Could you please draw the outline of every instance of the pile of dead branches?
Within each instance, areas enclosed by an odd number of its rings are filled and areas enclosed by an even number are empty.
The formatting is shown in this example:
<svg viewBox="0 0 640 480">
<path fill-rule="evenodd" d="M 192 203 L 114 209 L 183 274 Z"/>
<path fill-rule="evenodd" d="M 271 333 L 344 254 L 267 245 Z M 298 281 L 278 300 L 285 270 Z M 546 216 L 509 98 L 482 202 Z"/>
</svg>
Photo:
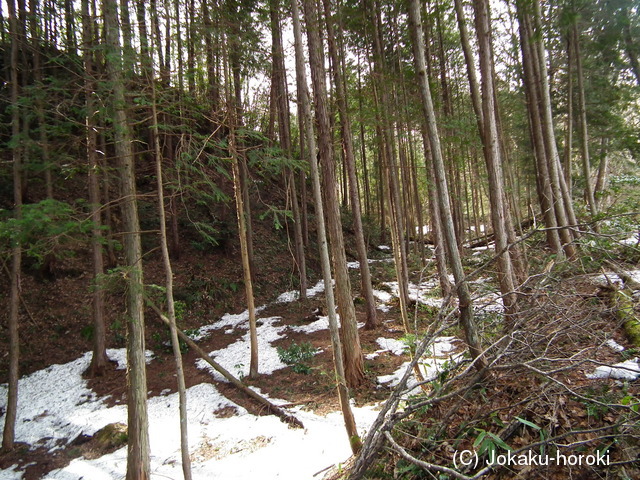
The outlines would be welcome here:
<svg viewBox="0 0 640 480">
<path fill-rule="evenodd" d="M 612 304 L 588 276 L 568 275 L 560 267 L 528 279 L 519 289 L 519 310 L 514 325 L 505 326 L 501 316 L 490 312 L 475 312 L 481 328 L 488 366 L 478 373 L 469 359 L 452 365 L 421 385 L 410 381 L 414 364 L 441 333 L 455 328 L 455 309 L 442 310 L 417 347 L 412 364 L 385 404 L 368 434 L 361 453 L 339 472 L 333 472 L 329 478 L 453 478 L 462 479 L 495 478 L 640 478 L 638 452 L 640 448 L 640 387 L 637 381 L 587 377 L 599 366 L 616 364 L 631 357 L 633 349 L 619 350 L 624 345 L 630 345 Z"/>
</svg>

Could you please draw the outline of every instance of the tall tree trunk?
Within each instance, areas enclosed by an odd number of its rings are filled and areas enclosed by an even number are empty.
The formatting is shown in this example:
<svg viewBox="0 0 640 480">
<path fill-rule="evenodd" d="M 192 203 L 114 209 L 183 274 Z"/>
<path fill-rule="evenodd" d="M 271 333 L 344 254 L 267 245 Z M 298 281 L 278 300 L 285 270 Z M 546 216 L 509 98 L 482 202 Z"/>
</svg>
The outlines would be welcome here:
<svg viewBox="0 0 640 480">
<path fill-rule="evenodd" d="M 168 246 L 166 218 L 164 200 L 164 194 L 161 147 L 159 139 L 156 91 L 152 75 L 148 78 L 152 92 L 152 124 L 156 162 L 156 171 L 158 191 L 158 201 L 160 224 L 160 244 L 165 272 L 166 297 L 167 301 L 167 314 L 170 324 L 171 343 L 175 360 L 179 399 L 179 403 L 181 454 L 183 475 L 185 480 L 191 480 L 191 463 L 189 450 L 186 388 L 182 358 L 176 323 L 175 305 L 173 291 L 173 274 Z"/>
<path fill-rule="evenodd" d="M 19 368 L 19 322 L 20 288 L 22 257 L 22 247 L 18 241 L 12 247 L 12 260 L 10 286 L 10 296 L 8 326 L 9 340 L 9 353 L 8 391 L 2 445 L 3 450 L 10 451 L 14 449 L 15 435 L 15 427 L 17 415 Z M 14 0 L 7 0 L 9 20 L 9 36 L 11 40 L 10 65 L 10 90 L 13 144 L 12 149 L 13 173 L 14 217 L 20 221 L 22 214 L 22 180 L 21 149 L 20 144 L 17 140 L 20 134 L 20 120 L 18 70 L 18 53 L 22 43 L 18 30 L 18 20 Z"/>
<path fill-rule="evenodd" d="M 554 206 L 560 235 L 565 253 L 571 258 L 575 253 L 575 248 L 573 244 L 573 236 L 568 227 L 577 224 L 573 208 L 562 173 L 556 142 L 554 128 L 545 51 L 541 24 L 539 0 L 534 0 L 532 4 L 533 12 L 525 13 L 524 17 L 530 29 L 529 34 L 534 69 L 537 73 L 536 77 L 539 96 L 543 142 L 547 157 L 548 169 L 554 200 Z M 517 2 L 519 11 L 523 0 Z"/>
<path fill-rule="evenodd" d="M 42 162 L 44 174 L 46 193 L 48 199 L 53 199 L 53 188 L 52 173 L 49 142 L 47 130 L 47 123 L 45 118 L 43 98 L 37 94 L 35 100 L 36 114 L 38 122 L 39 139 L 42 156 Z M 40 89 L 44 89 L 42 74 L 42 64 L 41 55 L 40 36 L 38 30 L 38 17 L 37 0 L 30 0 L 30 29 L 33 53 L 33 72 L 35 85 Z"/>
<path fill-rule="evenodd" d="M 246 199 L 242 182 L 242 168 L 239 157 L 236 133 L 236 129 L 239 124 L 239 112 L 241 107 L 238 103 L 238 87 L 235 87 L 235 93 L 232 92 L 232 85 L 230 84 L 231 72 L 233 68 L 232 59 L 233 54 L 230 50 L 225 56 L 227 44 L 223 42 L 223 54 L 225 58 L 225 70 L 227 81 L 226 98 L 227 104 L 229 132 L 228 136 L 229 154 L 231 158 L 236 209 L 239 232 L 245 289 L 249 318 L 250 348 L 250 355 L 249 378 L 256 378 L 258 374 L 258 348 L 256 314 L 255 303 L 253 291 L 253 278 L 249 247 L 250 242 L 247 217 L 248 217 Z M 240 81 L 237 77 L 234 81 Z"/>
<path fill-rule="evenodd" d="M 332 145 L 331 131 L 327 106 L 326 79 L 324 63 L 321 57 L 322 47 L 320 39 L 319 23 L 317 6 L 313 0 L 303 0 L 309 49 L 309 62 L 313 87 L 316 120 L 318 127 L 318 156 L 322 169 L 323 191 L 327 208 L 326 212 L 330 239 L 336 287 L 336 296 L 341 322 L 342 346 L 345 368 L 345 379 L 350 387 L 356 387 L 364 381 L 364 365 L 350 283 L 347 267 L 336 182 L 336 171 Z"/>
<path fill-rule="evenodd" d="M 349 391 L 342 354 L 342 349 L 337 320 L 332 284 L 330 261 L 325 226 L 321 187 L 318 169 L 316 147 L 313 128 L 313 121 L 306 78 L 301 26 L 297 0 L 291 0 L 291 4 L 295 42 L 296 76 L 298 87 L 298 110 L 304 117 L 305 131 L 313 188 L 314 201 L 316 210 L 318 243 L 325 288 L 325 292 L 331 337 L 338 395 L 347 433 L 352 451 L 355 455 L 360 449 L 361 443 L 349 401 Z"/>
<path fill-rule="evenodd" d="M 447 298 L 452 292 L 453 286 L 449 278 L 447 263 L 447 252 L 443 229 L 441 208 L 437 189 L 430 179 L 435 178 L 433 159 L 430 142 L 426 127 L 423 125 L 421 132 L 423 142 L 426 170 L 426 175 L 429 180 L 428 185 L 429 206 L 431 217 L 431 224 L 432 238 L 434 246 L 434 255 L 436 263 L 439 281 L 443 298 Z"/>
<path fill-rule="evenodd" d="M 629 16 L 632 7 L 627 8 L 623 8 L 623 36 L 625 48 L 625 52 L 628 56 L 631 69 L 635 77 L 637 86 L 640 86 L 640 62 L 638 58 L 640 54 L 640 48 L 636 39 L 634 40 L 631 30 L 631 22 Z"/>
<path fill-rule="evenodd" d="M 398 166 L 396 162 L 395 147 L 395 140 L 389 110 L 390 103 L 384 79 L 386 68 L 383 55 L 381 25 L 382 21 L 380 7 L 378 2 L 374 2 L 375 7 L 369 7 L 373 31 L 374 63 L 374 101 L 378 123 L 380 128 L 382 147 L 380 152 L 381 158 L 381 175 L 387 182 L 387 190 L 388 215 L 398 287 L 402 322 L 407 334 L 410 330 L 408 319 L 408 307 L 409 303 L 408 286 L 408 272 L 406 248 L 404 237 L 405 233 L 400 192 L 400 183 L 398 179 Z M 384 205 L 384 194 L 381 194 L 381 205 Z M 381 215 L 385 214 L 381 210 Z"/>
<path fill-rule="evenodd" d="M 371 276 L 367 256 L 367 249 L 364 238 L 360 200 L 358 194 L 358 189 L 352 131 L 347 105 L 347 91 L 341 68 L 341 64 L 336 43 L 336 34 L 333 27 L 332 8 L 330 0 L 323 0 L 326 22 L 328 48 L 333 64 L 333 77 L 336 90 L 336 98 L 338 106 L 341 127 L 342 141 L 345 162 L 344 167 L 348 175 L 348 189 L 353 218 L 353 224 L 361 276 L 361 292 L 365 301 L 366 315 L 365 327 L 370 329 L 375 328 L 380 324 L 377 319 L 376 306 L 371 281 Z"/>
<path fill-rule="evenodd" d="M 607 153 L 607 138 L 603 136 L 601 143 L 600 164 L 598 170 L 597 182 L 596 182 L 594 195 L 600 208 L 602 208 L 605 197 L 605 191 L 607 180 L 609 157 Z"/>
<path fill-rule="evenodd" d="M 114 0 L 103 0 L 106 45 L 109 50 L 107 57 L 107 72 L 113 91 L 113 116 L 115 147 L 120 169 L 121 207 L 123 219 L 125 256 L 128 269 L 127 321 L 128 401 L 128 439 L 127 480 L 148 480 L 150 476 L 150 458 L 148 428 L 146 366 L 145 361 L 143 281 L 142 253 L 136 195 L 133 144 L 127 115 L 122 74 L 123 65 L 117 61 L 121 56 L 117 15 L 117 6 Z M 132 64 L 132 60 L 124 58 L 124 66 Z"/>
<path fill-rule="evenodd" d="M 554 197 L 548 168 L 547 153 L 544 145 L 538 89 L 535 82 L 536 70 L 533 59 L 533 48 L 531 44 L 532 39 L 528 33 L 525 21 L 524 12 L 519 11 L 519 32 L 522 58 L 523 80 L 527 101 L 530 130 L 536 163 L 536 184 L 540 206 L 545 220 L 547 244 L 556 255 L 562 254 L 563 250 L 558 230 L 558 225 L 554 205 Z"/>
<path fill-rule="evenodd" d="M 437 124 L 426 69 L 424 51 L 424 40 L 421 21 L 419 0 L 409 0 L 409 21 L 414 54 L 415 69 L 418 79 L 425 123 L 430 145 L 434 170 L 436 187 L 440 204 L 444 235 L 448 248 L 450 262 L 456 283 L 460 314 L 460 320 L 472 358 L 476 360 L 476 368 L 481 371 L 486 365 L 486 361 L 481 356 L 482 349 L 473 315 L 472 301 L 468 284 L 465 277 L 456 241 L 443 159 L 437 129 Z"/>
<path fill-rule="evenodd" d="M 270 5 L 271 29 L 272 33 L 273 73 L 273 84 L 275 92 L 275 101 L 277 109 L 280 141 L 283 149 L 288 156 L 292 155 L 290 124 L 289 120 L 290 116 L 286 82 L 286 71 L 282 41 L 280 19 L 280 0 L 271 0 Z M 288 190 L 292 205 L 294 229 L 295 257 L 300 282 L 299 291 L 301 299 L 305 299 L 307 287 L 306 261 L 304 249 L 304 243 L 300 209 L 295 177 L 293 170 L 289 169 L 286 173 Z"/>
<path fill-rule="evenodd" d="M 589 148 L 589 139 L 587 119 L 584 79 L 578 31 L 575 21 L 572 27 L 573 44 L 575 51 L 576 72 L 577 76 L 580 118 L 581 130 L 581 146 L 583 165 L 583 173 L 585 184 L 585 195 L 590 213 L 592 217 L 597 216 L 598 212 L 597 205 L 595 199 L 593 186 L 591 178 L 591 172 Z"/>
<path fill-rule="evenodd" d="M 104 273 L 104 266 L 101 212 L 101 200 L 99 182 L 99 165 L 95 114 L 96 108 L 94 97 L 96 93 L 94 59 L 93 18 L 90 13 L 89 6 L 89 0 L 83 0 L 81 6 L 82 11 L 83 39 L 82 54 L 83 52 L 85 75 L 84 81 L 86 113 L 85 125 L 86 135 L 86 148 L 88 164 L 89 194 L 91 207 L 92 233 L 91 243 L 93 263 L 93 351 L 90 369 L 92 377 L 99 376 L 103 374 L 108 362 L 106 351 L 106 338 L 104 289 L 101 277 Z"/>
<path fill-rule="evenodd" d="M 505 203 L 504 180 L 500 147 L 497 126 L 497 112 L 495 102 L 495 87 L 492 68 L 493 56 L 490 35 L 490 19 L 489 2 L 485 0 L 475 0 L 474 5 L 476 30 L 479 48 L 481 83 L 482 119 L 478 119 L 478 125 L 482 124 L 484 128 L 481 135 L 489 180 L 489 193 L 491 208 L 492 223 L 495 239 L 495 250 L 498 255 L 498 277 L 505 309 L 507 315 L 515 313 L 515 287 L 516 281 L 508 245 L 506 218 L 506 210 L 509 206 Z"/>
<path fill-rule="evenodd" d="M 565 141 L 564 158 L 564 169 L 565 179 L 570 195 L 572 190 L 572 180 L 571 176 L 572 164 L 573 134 L 573 77 L 572 73 L 574 52 L 572 34 L 568 32 L 567 37 L 567 115 Z"/>
</svg>

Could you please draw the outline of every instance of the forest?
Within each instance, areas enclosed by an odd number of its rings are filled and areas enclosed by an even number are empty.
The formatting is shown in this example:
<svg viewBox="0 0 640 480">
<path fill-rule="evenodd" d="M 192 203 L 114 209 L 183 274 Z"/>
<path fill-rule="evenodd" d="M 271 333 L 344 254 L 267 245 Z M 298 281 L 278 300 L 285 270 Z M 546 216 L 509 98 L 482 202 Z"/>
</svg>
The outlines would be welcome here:
<svg viewBox="0 0 640 480">
<path fill-rule="evenodd" d="M 0 479 L 351 479 L 638 479 L 640 468 L 640 2 L 630 0 L 0 0 L 0 415 Z"/>
</svg>

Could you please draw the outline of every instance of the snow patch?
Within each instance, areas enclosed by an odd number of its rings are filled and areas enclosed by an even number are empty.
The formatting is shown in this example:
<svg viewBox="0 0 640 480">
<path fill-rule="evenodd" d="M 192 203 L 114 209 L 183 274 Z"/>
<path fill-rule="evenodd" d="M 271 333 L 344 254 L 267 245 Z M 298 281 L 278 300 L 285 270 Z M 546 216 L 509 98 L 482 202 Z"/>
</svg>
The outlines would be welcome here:
<svg viewBox="0 0 640 480">
<path fill-rule="evenodd" d="M 611 378 L 623 380 L 634 380 L 640 377 L 640 366 L 638 363 L 638 358 L 636 357 L 630 360 L 610 366 L 598 366 L 592 374 L 586 374 L 586 377 L 590 379 L 596 379 Z"/>
<path fill-rule="evenodd" d="M 622 280 L 616 273 L 610 272 L 606 272 L 606 273 L 598 275 L 593 278 L 593 281 L 596 285 L 605 287 L 609 285 L 609 282 L 617 286 L 622 286 L 624 282 Z M 640 270 L 635 270 L 633 271 L 625 272 L 636 282 L 640 282 Z"/>
<path fill-rule="evenodd" d="M 17 471 L 18 465 L 14 464 L 6 469 L 0 471 L 0 480 L 21 480 L 24 472 L 20 471 Z"/>
<path fill-rule="evenodd" d="M 19 380 L 18 389 L 19 393 L 16 426 L 16 441 L 27 443 L 33 447 L 44 447 L 53 451 L 75 439 L 80 434 L 91 435 L 109 423 L 126 421 L 126 411 L 124 407 L 105 408 L 104 399 L 99 398 L 87 386 L 87 381 L 82 378 L 82 374 L 90 365 L 92 353 L 87 352 L 79 358 L 66 364 L 52 365 L 44 369 L 23 377 Z M 4 383 L 0 388 L 0 410 L 6 409 L 8 387 Z M 0 428 L 4 428 L 5 417 L 0 418 Z"/>
<path fill-rule="evenodd" d="M 112 361 L 117 363 L 116 370 L 126 370 L 127 366 L 126 348 L 122 348 L 118 349 L 107 349 L 106 352 L 108 358 Z M 145 350 L 145 361 L 147 365 L 152 361 L 154 357 L 154 353 L 149 350 Z"/>
<path fill-rule="evenodd" d="M 418 362 L 419 368 L 425 380 L 430 381 L 436 378 L 439 373 L 443 370 L 446 364 L 458 363 L 464 358 L 464 352 L 447 355 L 447 353 L 454 349 L 453 341 L 459 340 L 454 337 L 438 337 L 429 347 L 425 353 Z M 379 384 L 385 385 L 389 387 L 395 387 L 399 383 L 410 363 L 406 362 L 393 373 L 388 375 L 378 376 L 377 380 Z M 417 381 L 413 372 L 407 382 L 407 386 L 410 390 L 417 385 Z"/>
<path fill-rule="evenodd" d="M 382 353 L 388 351 L 395 355 L 400 355 L 404 354 L 407 348 L 407 344 L 400 340 L 399 340 L 380 337 L 376 339 L 376 343 L 382 348 L 375 353 Z"/>
<path fill-rule="evenodd" d="M 279 369 L 285 368 L 287 365 L 280 361 L 276 348 L 270 344 L 274 341 L 285 337 L 282 333 L 288 327 L 273 325 L 281 320 L 281 317 L 257 318 L 257 322 L 262 324 L 257 327 L 257 332 L 259 367 L 259 374 L 270 374 Z M 235 376 L 242 377 L 249 375 L 250 349 L 250 333 L 248 332 L 238 340 L 225 348 L 210 352 L 210 357 Z M 200 359 L 195 362 L 198 368 L 210 371 L 216 380 L 226 381 L 222 375 L 211 367 L 206 361 Z"/>
<path fill-rule="evenodd" d="M 607 339 L 609 340 L 605 341 L 605 345 L 606 345 L 614 351 L 620 352 L 625 350 L 625 347 L 622 346 L 612 339 Z"/>
</svg>

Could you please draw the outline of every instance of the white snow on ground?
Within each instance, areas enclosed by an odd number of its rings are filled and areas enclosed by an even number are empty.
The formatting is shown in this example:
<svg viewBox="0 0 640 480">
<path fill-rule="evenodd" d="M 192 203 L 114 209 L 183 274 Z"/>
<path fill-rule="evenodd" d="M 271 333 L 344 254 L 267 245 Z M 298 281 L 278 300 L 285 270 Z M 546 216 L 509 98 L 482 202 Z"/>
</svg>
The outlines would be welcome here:
<svg viewBox="0 0 640 480">
<path fill-rule="evenodd" d="M 639 245 L 640 243 L 640 238 L 638 232 L 630 237 L 619 242 L 622 244 L 632 246 Z"/>
<path fill-rule="evenodd" d="M 320 316 L 317 320 L 306 325 L 296 326 L 292 326 L 288 328 L 295 332 L 311 333 L 322 330 L 329 330 L 329 323 L 328 316 Z M 337 313 L 336 315 L 339 322 L 339 316 Z"/>
<path fill-rule="evenodd" d="M 377 353 L 381 353 L 386 351 L 390 351 L 393 355 L 401 355 L 405 352 L 407 348 L 407 344 L 400 340 L 399 340 L 380 337 L 376 339 L 376 343 L 381 347 L 381 350 L 378 350 Z"/>
<path fill-rule="evenodd" d="M 103 399 L 98 399 L 94 392 L 87 387 L 87 383 L 81 376 L 91 362 L 91 351 L 77 359 L 64 365 L 53 365 L 20 379 L 18 386 L 18 417 L 16 423 L 16 441 L 27 443 L 35 447 L 41 446 L 53 450 L 73 440 L 81 433 L 90 435 L 107 424 L 116 421 L 122 421 L 121 414 L 106 413 Z M 5 410 L 7 398 L 7 387 L 4 383 L 0 388 L 0 410 Z M 126 411 L 124 407 L 116 407 L 113 411 L 121 409 L 126 419 Z M 5 417 L 0 418 L 0 429 L 4 427 Z"/>
<path fill-rule="evenodd" d="M 256 417 L 221 395 L 212 384 L 201 384 L 188 389 L 189 439 L 193 461 L 193 479 L 238 479 L 273 478 L 297 480 L 313 478 L 313 474 L 326 467 L 345 460 L 351 454 L 341 415 L 337 411 L 324 417 L 296 409 L 291 410 L 305 425 L 305 430 L 290 428 L 274 416 Z M 29 428 L 29 437 L 19 436 L 18 440 L 26 440 L 33 444 L 49 446 L 51 442 L 38 442 L 38 437 L 45 438 L 53 433 L 61 439 L 65 433 L 72 439 L 80 433 L 91 434 L 111 422 L 126 422 L 126 408 L 122 406 L 106 408 L 101 400 L 94 400 L 83 407 L 76 406 L 77 395 L 87 392 L 80 374 L 90 361 L 91 354 L 87 353 L 77 360 L 64 365 L 57 365 L 22 379 L 21 384 L 23 399 L 36 388 L 53 410 L 45 419 L 55 418 L 48 428 Z M 152 478 L 181 478 L 181 470 L 179 438 L 178 397 L 176 393 L 168 396 L 151 398 L 148 403 Z M 109 480 L 124 477 L 126 472 L 126 447 L 94 460 L 75 459 L 67 467 L 50 472 L 45 478 L 60 480 Z M 354 413 L 363 435 L 378 413 L 371 407 L 356 408 Z M 0 472 L 0 480 L 20 479 L 23 475 L 12 467 Z M 225 407 L 235 408 L 237 415 L 227 418 L 216 418 L 216 412 Z M 21 408 L 20 420 L 24 420 L 25 408 Z M 57 381 L 62 378 L 66 380 L 63 386 Z M 31 422 L 18 421 L 19 426 Z"/>
<path fill-rule="evenodd" d="M 439 287 L 439 283 L 437 279 L 430 279 L 417 285 L 410 282 L 408 287 L 410 300 L 418 302 L 422 304 L 439 308 L 442 304 L 442 297 L 436 297 L 428 296 L 429 293 Z M 398 282 L 384 282 L 392 291 L 394 296 L 398 296 L 399 289 Z"/>
<path fill-rule="evenodd" d="M 640 366 L 638 362 L 638 358 L 637 357 L 630 360 L 610 366 L 598 366 L 592 374 L 586 374 L 586 378 L 593 379 L 611 378 L 623 380 L 634 380 L 640 377 Z"/>
<path fill-rule="evenodd" d="M 276 478 L 296 480 L 313 478 L 313 474 L 326 467 L 345 460 L 350 454 L 349 442 L 344 431 L 344 423 L 340 413 L 335 412 L 323 417 L 296 408 L 291 411 L 305 424 L 306 430 L 292 429 L 273 416 L 256 417 L 222 396 L 212 384 L 200 384 L 188 389 L 189 438 L 193 462 L 193 479 L 235 479 Z M 88 352 L 78 359 L 63 365 L 54 365 L 20 379 L 19 415 L 16 427 L 17 440 L 53 450 L 82 434 L 90 435 L 111 422 L 126 422 L 127 414 L 125 406 L 106 407 L 105 402 L 89 390 L 81 376 L 90 363 L 92 353 Z M 148 402 L 152 478 L 177 478 L 181 476 L 179 436 L 178 395 L 151 397 Z M 75 459 L 65 468 L 51 472 L 45 479 L 68 480 L 108 480 L 124 477 L 126 469 L 126 447 L 95 460 Z M 355 407 L 354 414 L 363 434 L 378 414 L 373 407 Z M 0 471 L 0 480 L 19 479 L 23 474 L 12 467 Z M 215 413 L 226 406 L 235 409 L 238 415 L 227 418 L 217 418 Z M 6 385 L 0 385 L 0 407 L 6 407 Z M 276 321 L 267 319 L 263 325 L 271 325 Z"/>
<path fill-rule="evenodd" d="M 24 472 L 16 471 L 19 465 L 15 464 L 10 467 L 4 470 L 0 470 L 0 480 L 18 480 L 22 479 L 23 473 Z"/>
<path fill-rule="evenodd" d="M 125 370 L 127 365 L 126 354 L 126 348 L 120 348 L 118 349 L 107 349 L 106 352 L 108 358 L 112 361 L 117 363 L 116 370 Z M 149 350 L 145 350 L 145 360 L 146 364 L 150 363 L 154 356 L 153 352 Z"/>
<path fill-rule="evenodd" d="M 382 337 L 376 338 L 376 342 L 381 348 L 372 353 L 365 355 L 365 359 L 371 360 L 375 358 L 380 354 L 388 351 L 395 355 L 401 355 L 405 352 L 407 348 L 407 344 L 401 340 L 391 339 Z"/>
<path fill-rule="evenodd" d="M 281 317 L 257 318 L 258 323 L 257 332 L 259 367 L 259 374 L 270 374 L 279 369 L 285 368 L 287 365 L 280 361 L 276 348 L 271 346 L 271 342 L 286 337 L 282 334 L 288 327 L 274 325 L 281 321 Z M 249 374 L 250 342 L 250 334 L 248 332 L 237 341 L 225 348 L 210 352 L 210 357 L 235 376 L 241 378 Z M 222 375 L 216 371 L 202 358 L 195 363 L 198 368 L 209 370 L 217 381 L 226 381 Z"/>
<path fill-rule="evenodd" d="M 299 291 L 289 291 L 282 294 L 276 299 L 276 303 L 289 303 L 295 301 L 299 299 Z M 315 286 L 307 289 L 306 293 L 307 297 L 313 297 L 319 293 L 324 292 L 324 280 L 320 280 Z"/>
<path fill-rule="evenodd" d="M 389 302 L 393 299 L 393 295 L 387 291 L 379 290 L 374 289 L 373 292 L 374 297 L 375 297 L 380 301 L 385 304 Z"/>
<path fill-rule="evenodd" d="M 446 353 L 454 349 L 453 343 L 457 340 L 455 337 L 438 337 L 425 353 L 418 363 L 420 369 L 425 380 L 433 380 L 442 371 L 446 364 L 457 363 L 463 359 L 464 352 L 451 354 Z M 378 376 L 378 383 L 391 387 L 395 387 L 399 382 L 411 362 L 406 362 L 393 373 L 388 375 Z M 407 384 L 407 388 L 411 388 L 417 384 L 414 374 L 412 373 Z"/>
<path fill-rule="evenodd" d="M 616 342 L 616 341 L 612 339 L 608 339 L 605 343 L 608 347 L 615 351 L 620 352 L 625 350 L 625 347 L 624 347 Z"/>
<path fill-rule="evenodd" d="M 384 262 L 392 262 L 395 260 L 392 258 L 385 258 L 381 259 L 369 259 L 366 261 L 370 264 Z M 352 262 L 347 262 L 347 267 L 352 269 L 356 269 L 360 268 L 360 262 L 358 261 L 350 261 Z"/>
<path fill-rule="evenodd" d="M 238 314 L 233 314 L 227 313 L 221 317 L 221 319 L 209 325 L 204 326 L 198 329 L 197 332 L 189 336 L 195 341 L 199 341 L 209 336 L 214 331 L 222 329 L 224 327 L 232 327 L 224 333 L 229 333 L 233 332 L 233 329 L 249 321 L 249 314 L 248 309 Z M 256 308 L 255 310 L 256 316 L 268 306 L 263 305 Z"/>
<path fill-rule="evenodd" d="M 490 292 L 474 300 L 473 306 L 475 311 L 486 313 L 495 313 L 502 314 L 504 311 L 504 306 L 502 297 L 498 293 Z"/>
<path fill-rule="evenodd" d="M 619 278 L 617 274 L 612 272 L 606 272 L 606 273 L 598 275 L 593 278 L 593 282 L 597 285 L 602 286 L 607 286 L 610 282 L 615 285 L 619 286 L 623 285 L 623 281 Z M 633 271 L 625 272 L 636 282 L 640 282 L 640 270 L 635 270 Z"/>
</svg>

